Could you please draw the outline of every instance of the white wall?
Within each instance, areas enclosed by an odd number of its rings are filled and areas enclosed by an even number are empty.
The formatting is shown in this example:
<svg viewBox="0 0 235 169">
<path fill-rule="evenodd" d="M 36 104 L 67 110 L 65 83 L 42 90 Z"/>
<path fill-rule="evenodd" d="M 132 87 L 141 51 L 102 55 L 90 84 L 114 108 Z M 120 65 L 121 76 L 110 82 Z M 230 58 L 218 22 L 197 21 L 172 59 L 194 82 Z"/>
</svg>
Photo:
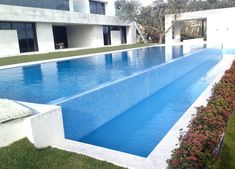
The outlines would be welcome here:
<svg viewBox="0 0 235 169">
<path fill-rule="evenodd" d="M 175 42 L 181 42 L 181 22 L 176 22 L 174 26 L 174 30 L 173 28 L 174 32 L 174 38 Z"/>
<path fill-rule="evenodd" d="M 18 119 L 4 124 L 0 124 L 0 147 L 4 147 L 7 146 L 12 143 L 25 137 L 25 134 L 23 124 L 24 119 Z"/>
<path fill-rule="evenodd" d="M 222 8 L 224 9 L 219 9 L 200 11 L 184 13 L 177 15 L 176 20 L 179 21 L 183 21 L 197 19 L 206 19 L 207 21 L 207 41 L 210 43 L 223 43 L 225 49 L 226 48 L 235 48 L 235 44 L 233 41 L 235 38 L 235 21 L 234 23 L 231 17 L 235 16 L 235 8 Z M 171 29 L 172 21 L 174 21 L 174 15 L 167 15 L 165 18 L 165 30 L 168 30 L 170 27 Z M 166 43 L 169 43 L 176 42 L 176 40 L 172 39 L 172 28 L 166 35 Z"/>
<path fill-rule="evenodd" d="M 111 45 L 120 45 L 121 43 L 121 31 L 112 31 L 110 32 L 111 36 Z"/>
<path fill-rule="evenodd" d="M 54 40 L 53 33 L 52 24 L 46 23 L 36 23 L 36 31 L 38 44 L 38 48 L 40 52 L 44 52 L 53 51 L 55 50 L 54 44 Z"/>
<path fill-rule="evenodd" d="M 90 13 L 89 0 L 73 0 L 74 2 L 74 10 L 75 12 L 79 12 L 89 14 Z"/>
<path fill-rule="evenodd" d="M 23 7 L 18 6 L 2 5 L 0 3 L 0 21 L 24 22 L 34 22 L 43 23 L 70 24 L 101 25 L 109 25 L 126 26 L 130 25 L 131 22 L 122 20 L 118 17 L 114 16 L 99 15 L 77 12 L 71 12 L 59 10 L 54 10 L 37 8 Z M 80 9 L 85 11 L 88 9 L 86 8 L 82 8 Z"/>
<path fill-rule="evenodd" d="M 15 30 L 0 30 L 0 56 L 5 56 L 16 55 L 20 53 L 20 51 L 19 47 L 17 31 Z"/>
<path fill-rule="evenodd" d="M 102 26 L 84 25 L 76 25 L 72 26 L 68 26 L 67 29 L 68 44 L 69 48 L 95 47 L 99 47 L 104 45 L 103 38 L 103 28 Z"/>
<path fill-rule="evenodd" d="M 127 38 L 127 42 L 128 44 L 135 43 L 136 43 L 136 28 L 133 22 L 132 24 L 129 24 L 131 25 L 126 27 Z"/>
<path fill-rule="evenodd" d="M 47 105 L 35 104 L 31 103 L 21 102 L 21 104 L 25 105 L 33 110 L 35 110 L 33 115 L 32 116 L 15 120 L 2 124 L 0 124 L 0 147 L 8 146 L 8 145 L 25 137 L 27 137 L 37 148 L 41 148 L 53 145 L 57 143 L 61 140 L 64 139 L 64 129 L 63 124 L 62 113 L 61 108 L 57 106 Z"/>
<path fill-rule="evenodd" d="M 109 16 L 115 16 L 115 4 L 114 0 L 109 0 L 106 4 L 106 15 Z"/>
</svg>

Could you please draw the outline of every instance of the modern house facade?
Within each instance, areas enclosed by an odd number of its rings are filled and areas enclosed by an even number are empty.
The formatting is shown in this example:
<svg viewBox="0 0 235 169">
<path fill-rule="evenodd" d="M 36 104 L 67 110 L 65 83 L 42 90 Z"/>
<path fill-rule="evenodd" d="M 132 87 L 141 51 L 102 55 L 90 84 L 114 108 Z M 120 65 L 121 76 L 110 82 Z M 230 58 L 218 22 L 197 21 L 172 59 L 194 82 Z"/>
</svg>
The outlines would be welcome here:
<svg viewBox="0 0 235 169">
<path fill-rule="evenodd" d="M 166 44 L 172 43 L 176 43 L 181 41 L 181 31 L 183 22 L 188 21 L 199 20 L 205 22 L 206 22 L 206 39 L 208 43 L 219 43 L 223 44 L 223 48 L 226 49 L 234 49 L 235 45 L 233 41 L 235 37 L 235 22 L 233 22 L 231 17 L 235 16 L 235 9 L 234 7 L 232 8 L 228 8 L 218 9 L 199 11 L 183 13 L 174 15 L 166 15 L 165 18 L 165 27 L 166 33 L 165 40 Z"/>
<path fill-rule="evenodd" d="M 72 48 L 99 47 L 107 45 L 131 44 L 136 42 L 136 29 L 134 24 L 123 20 L 115 16 L 115 8 L 113 0 L 29 0 L 0 0 L 0 48 L 1 52 L 0 56 L 4 56 L 15 55 L 26 52 L 33 52 L 37 51 L 42 52 L 50 52 L 57 49 Z"/>
</svg>

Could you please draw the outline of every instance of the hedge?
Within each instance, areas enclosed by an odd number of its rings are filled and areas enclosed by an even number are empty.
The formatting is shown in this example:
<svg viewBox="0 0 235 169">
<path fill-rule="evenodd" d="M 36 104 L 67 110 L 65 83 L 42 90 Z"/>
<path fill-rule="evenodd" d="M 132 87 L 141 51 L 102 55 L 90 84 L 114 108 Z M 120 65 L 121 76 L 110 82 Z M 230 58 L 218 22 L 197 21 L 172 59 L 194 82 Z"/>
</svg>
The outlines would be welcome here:
<svg viewBox="0 0 235 169">
<path fill-rule="evenodd" d="M 188 125 L 189 129 L 186 133 L 182 133 L 179 139 L 180 140 L 179 147 L 174 150 L 171 159 L 168 160 L 169 169 L 215 169 L 219 167 L 219 162 L 218 158 L 219 146 L 223 137 L 223 134 L 226 128 L 228 122 L 232 114 L 235 110 L 235 60 L 230 69 L 225 72 L 225 74 L 220 81 L 213 87 L 212 92 L 212 96 L 209 98 L 207 106 L 202 106 L 197 108 L 197 113 L 193 118 L 189 126 Z"/>
</svg>

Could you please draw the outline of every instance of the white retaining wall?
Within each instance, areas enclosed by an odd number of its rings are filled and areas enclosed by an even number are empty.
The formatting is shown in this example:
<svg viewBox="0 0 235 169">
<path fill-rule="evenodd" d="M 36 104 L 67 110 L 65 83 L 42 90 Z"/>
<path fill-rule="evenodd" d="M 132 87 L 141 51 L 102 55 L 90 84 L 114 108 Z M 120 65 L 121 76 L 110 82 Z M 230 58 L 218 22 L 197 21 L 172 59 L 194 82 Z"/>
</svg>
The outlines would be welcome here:
<svg viewBox="0 0 235 169">
<path fill-rule="evenodd" d="M 102 26 L 90 25 L 77 25 L 75 26 L 68 26 L 67 28 L 67 32 L 68 44 L 69 48 L 92 47 L 97 47 L 104 46 L 103 37 L 103 28 Z"/>
<path fill-rule="evenodd" d="M 0 56 L 4 56 L 15 55 L 19 54 L 20 52 L 19 46 L 18 39 L 17 31 L 15 30 L 0 30 Z"/>
<path fill-rule="evenodd" d="M 111 31 L 111 45 L 120 45 L 122 43 L 121 40 L 121 31 Z"/>
<path fill-rule="evenodd" d="M 64 138 L 64 130 L 63 126 L 62 113 L 60 107 L 56 106 L 45 105 L 28 103 L 23 102 L 21 103 L 25 105 L 31 109 L 33 109 L 34 115 L 24 118 L 11 121 L 6 123 L 0 124 L 0 147 L 8 146 L 10 144 L 16 141 L 25 137 L 26 137 L 36 146 L 34 147 L 41 148 L 46 147 L 55 144 L 60 140 Z"/>
<path fill-rule="evenodd" d="M 54 40 L 53 33 L 52 24 L 48 23 L 36 23 L 36 31 L 38 44 L 38 48 L 40 52 L 44 52 L 53 51 L 55 50 L 54 44 Z"/>
</svg>

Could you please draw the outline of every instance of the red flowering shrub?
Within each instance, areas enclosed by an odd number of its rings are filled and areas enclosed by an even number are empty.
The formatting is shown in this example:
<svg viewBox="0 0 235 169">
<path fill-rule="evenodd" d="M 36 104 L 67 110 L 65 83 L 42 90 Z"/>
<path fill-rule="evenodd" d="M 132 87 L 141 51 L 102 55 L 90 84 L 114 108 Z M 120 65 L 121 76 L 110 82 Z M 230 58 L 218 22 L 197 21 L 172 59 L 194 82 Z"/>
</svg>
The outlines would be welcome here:
<svg viewBox="0 0 235 169">
<path fill-rule="evenodd" d="M 191 122 L 189 126 L 189 130 L 180 137 L 180 143 L 179 147 L 173 151 L 172 158 L 168 162 L 170 169 L 214 169 L 218 168 L 217 149 L 227 125 L 227 123 L 232 114 L 235 110 L 235 62 L 233 62 L 232 67 L 228 70 L 227 70 L 219 83 L 215 85 L 212 91 L 213 93 L 211 97 L 209 98 L 207 106 L 205 108 L 204 106 L 197 108 L 197 113 Z"/>
</svg>

